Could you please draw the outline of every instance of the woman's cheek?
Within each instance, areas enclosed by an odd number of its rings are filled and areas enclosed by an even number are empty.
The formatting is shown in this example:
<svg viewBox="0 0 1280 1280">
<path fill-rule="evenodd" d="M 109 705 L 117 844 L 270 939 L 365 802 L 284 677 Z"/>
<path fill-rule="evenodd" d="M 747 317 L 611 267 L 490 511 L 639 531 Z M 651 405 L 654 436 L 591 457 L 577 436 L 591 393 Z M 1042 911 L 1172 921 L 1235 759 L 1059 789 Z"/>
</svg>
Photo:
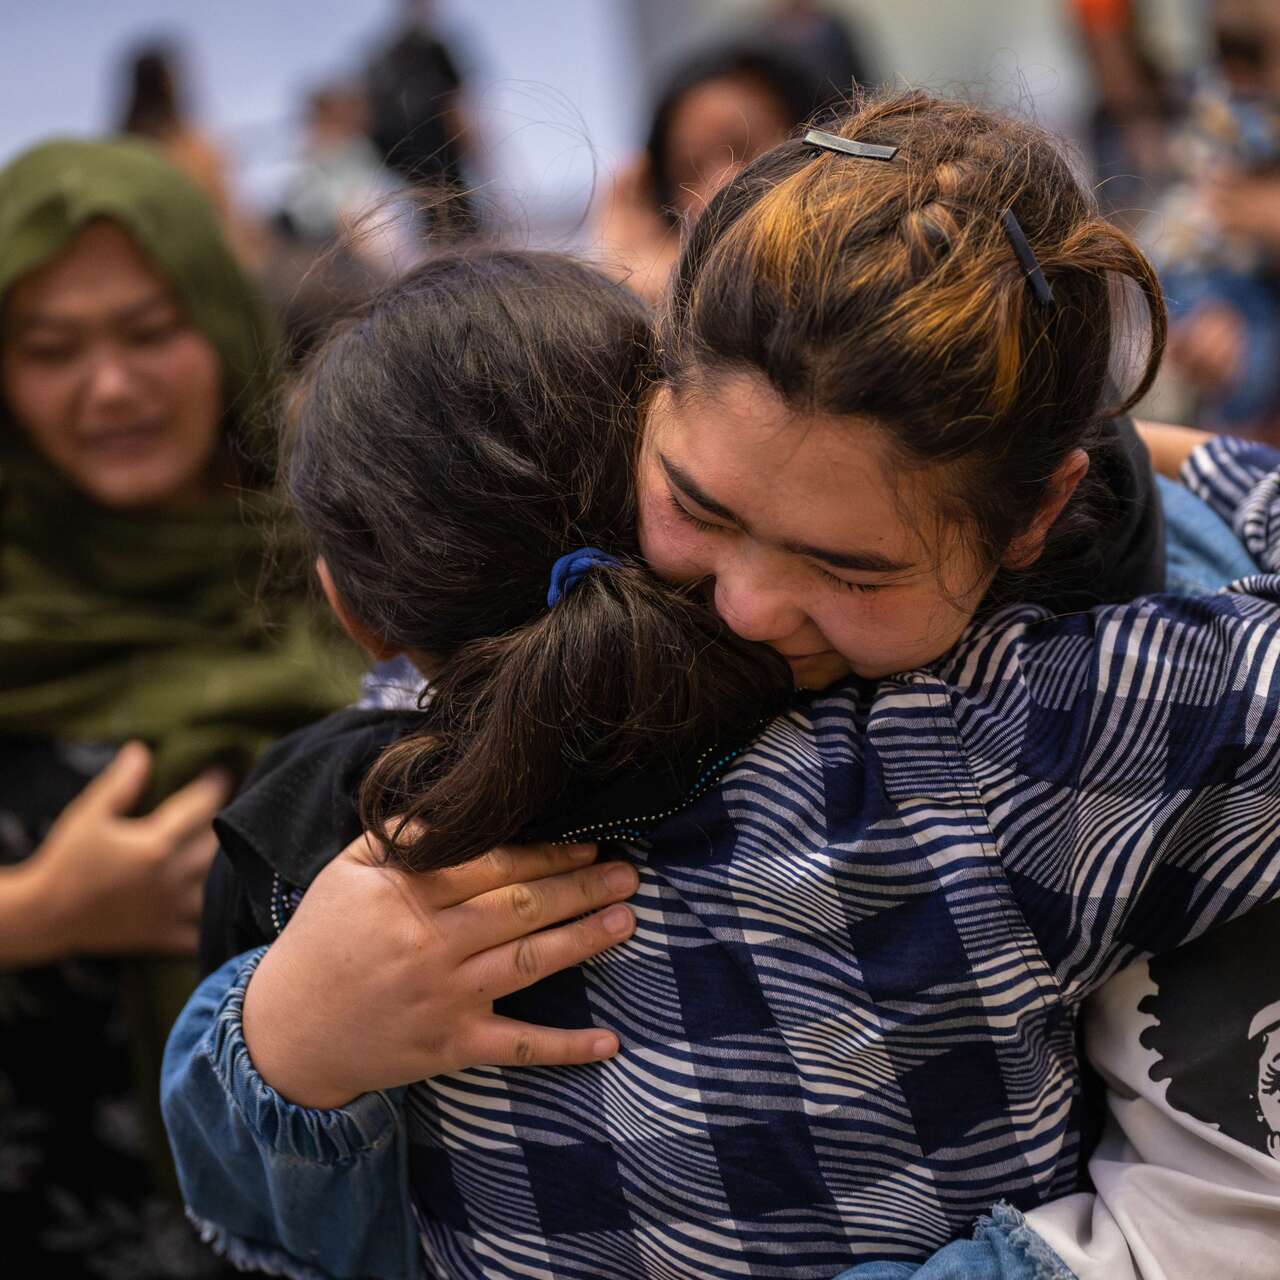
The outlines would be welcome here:
<svg viewBox="0 0 1280 1280">
<path fill-rule="evenodd" d="M 15 359 L 4 368 L 3 398 L 15 420 L 22 425 L 38 444 L 48 449 L 50 438 L 70 429 L 72 408 L 77 372 L 73 363 L 69 361 L 47 367 Z"/>
<path fill-rule="evenodd" d="M 878 625 L 870 613 L 859 613 L 856 617 L 845 614 L 837 621 L 826 623 L 819 621 L 819 628 L 833 649 L 840 654 L 857 670 L 861 671 L 870 663 L 878 664 L 886 650 L 892 651 L 894 647 L 892 636 L 885 636 L 882 626 Z"/>
<path fill-rule="evenodd" d="M 713 571 L 702 534 L 657 502 L 649 501 L 641 506 L 638 533 L 641 550 L 651 570 L 659 577 L 667 581 L 682 582 L 712 575 Z"/>
<path fill-rule="evenodd" d="M 829 608 L 813 618 L 832 647 L 843 656 L 859 674 L 875 679 L 909 669 L 935 657 L 925 618 L 926 612 L 908 588 L 895 587 L 867 593 L 848 593 L 837 608 Z"/>
<path fill-rule="evenodd" d="M 963 633 L 971 617 L 932 591 L 902 601 L 892 617 L 882 617 L 879 629 L 887 644 L 892 644 L 897 670 L 907 670 L 925 666 L 941 658 L 952 648 Z"/>
</svg>

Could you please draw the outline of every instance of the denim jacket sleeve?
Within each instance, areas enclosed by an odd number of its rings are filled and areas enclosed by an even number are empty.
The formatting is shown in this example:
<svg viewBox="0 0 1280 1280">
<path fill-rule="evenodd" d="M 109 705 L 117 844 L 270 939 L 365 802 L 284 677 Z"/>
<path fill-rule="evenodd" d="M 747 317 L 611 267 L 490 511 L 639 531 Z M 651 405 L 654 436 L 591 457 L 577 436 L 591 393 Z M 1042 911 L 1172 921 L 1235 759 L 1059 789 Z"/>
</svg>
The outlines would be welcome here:
<svg viewBox="0 0 1280 1280">
<path fill-rule="evenodd" d="M 971 1239 L 951 1241 L 922 1263 L 883 1261 L 858 1265 L 838 1275 L 834 1280 L 1076 1280 L 1075 1275 L 1011 1205 L 1001 1203 L 994 1206 L 990 1214 L 979 1219 Z"/>
<path fill-rule="evenodd" d="M 237 1266 L 305 1280 L 362 1278 L 419 1280 L 422 1264 L 407 1183 L 407 1139 L 402 1115 L 403 1089 L 365 1094 L 341 1109 L 322 1111 L 291 1105 L 260 1078 L 250 1059 L 241 1028 L 246 986 L 266 947 L 229 960 L 201 984 L 180 1015 L 167 1043 L 162 1076 L 162 1108 L 188 1213 L 207 1243 Z"/>
</svg>

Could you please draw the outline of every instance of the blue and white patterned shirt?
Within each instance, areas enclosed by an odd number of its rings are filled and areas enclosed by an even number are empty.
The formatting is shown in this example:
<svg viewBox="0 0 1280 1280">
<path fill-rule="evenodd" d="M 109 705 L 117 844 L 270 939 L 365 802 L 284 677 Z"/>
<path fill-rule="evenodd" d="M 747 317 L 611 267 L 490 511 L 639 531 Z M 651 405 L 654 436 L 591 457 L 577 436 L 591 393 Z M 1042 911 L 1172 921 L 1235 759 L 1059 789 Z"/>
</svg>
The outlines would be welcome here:
<svg viewBox="0 0 1280 1280">
<path fill-rule="evenodd" d="M 609 1063 L 558 1069 L 474 1069 L 409 1089 L 410 1172 L 428 1266 L 441 1276 L 614 1278 L 829 1277 L 854 1260 L 924 1257 L 1001 1198 L 1025 1208 L 1076 1188 L 1083 1144 L 1075 1013 L 1085 996 L 1136 954 L 1168 948 L 1280 892 L 1280 577 L 1258 575 L 1215 597 L 1154 599 L 1057 620 L 1022 606 L 978 626 L 940 663 L 875 685 L 850 681 L 774 723 L 708 794 L 628 849 L 640 872 L 637 931 L 630 943 L 501 1003 L 500 1011 L 538 1023 L 615 1028 L 623 1051 Z M 1226 439 L 1196 453 L 1187 481 L 1230 519 L 1264 568 L 1280 572 L 1280 476 L 1253 487 L 1276 456 Z"/>
</svg>

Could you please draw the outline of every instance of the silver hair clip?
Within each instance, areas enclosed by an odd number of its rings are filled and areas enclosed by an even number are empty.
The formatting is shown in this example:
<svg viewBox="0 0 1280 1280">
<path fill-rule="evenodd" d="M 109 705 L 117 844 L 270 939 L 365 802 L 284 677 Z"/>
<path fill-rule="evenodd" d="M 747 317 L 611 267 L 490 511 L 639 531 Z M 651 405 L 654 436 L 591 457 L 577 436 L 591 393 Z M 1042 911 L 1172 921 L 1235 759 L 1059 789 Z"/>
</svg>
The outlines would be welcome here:
<svg viewBox="0 0 1280 1280">
<path fill-rule="evenodd" d="M 1021 227 L 1011 209 L 1006 209 L 1000 214 L 999 221 L 1023 270 L 1038 304 L 1047 307 L 1054 305 L 1054 296 L 1051 288 L 1044 276 L 1039 263 Z"/>
<path fill-rule="evenodd" d="M 803 143 L 823 149 L 859 158 L 890 161 L 895 157 L 899 149 L 895 146 L 865 143 L 847 139 L 819 129 L 811 128 L 804 134 Z"/>
<path fill-rule="evenodd" d="M 1038 303 L 1046 308 L 1055 304 L 1054 294 L 1022 229 L 1011 209 L 1007 208 L 998 216 L 1000 223 Z M 858 158 L 891 161 L 900 149 L 896 146 L 866 143 L 849 139 L 811 127 L 804 136 L 803 143 L 825 150 Z"/>
</svg>

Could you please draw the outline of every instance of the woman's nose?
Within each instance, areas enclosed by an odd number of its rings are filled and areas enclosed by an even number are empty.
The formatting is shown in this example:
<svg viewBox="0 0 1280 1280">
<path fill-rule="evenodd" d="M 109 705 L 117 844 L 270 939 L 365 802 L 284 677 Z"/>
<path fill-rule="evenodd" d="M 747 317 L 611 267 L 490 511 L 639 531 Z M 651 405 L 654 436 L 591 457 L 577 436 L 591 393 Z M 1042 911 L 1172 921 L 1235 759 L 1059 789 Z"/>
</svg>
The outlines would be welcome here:
<svg viewBox="0 0 1280 1280">
<path fill-rule="evenodd" d="M 127 359 L 123 352 L 111 349 L 95 353 L 87 372 L 86 397 L 90 404 L 111 404 L 126 400 L 132 395 L 134 378 Z"/>
<path fill-rule="evenodd" d="M 777 643 L 792 635 L 803 626 L 807 616 L 795 601 L 783 578 L 760 561 L 747 560 L 726 567 L 716 575 L 714 597 L 717 613 L 734 632 L 745 639 L 761 643 Z"/>
</svg>

